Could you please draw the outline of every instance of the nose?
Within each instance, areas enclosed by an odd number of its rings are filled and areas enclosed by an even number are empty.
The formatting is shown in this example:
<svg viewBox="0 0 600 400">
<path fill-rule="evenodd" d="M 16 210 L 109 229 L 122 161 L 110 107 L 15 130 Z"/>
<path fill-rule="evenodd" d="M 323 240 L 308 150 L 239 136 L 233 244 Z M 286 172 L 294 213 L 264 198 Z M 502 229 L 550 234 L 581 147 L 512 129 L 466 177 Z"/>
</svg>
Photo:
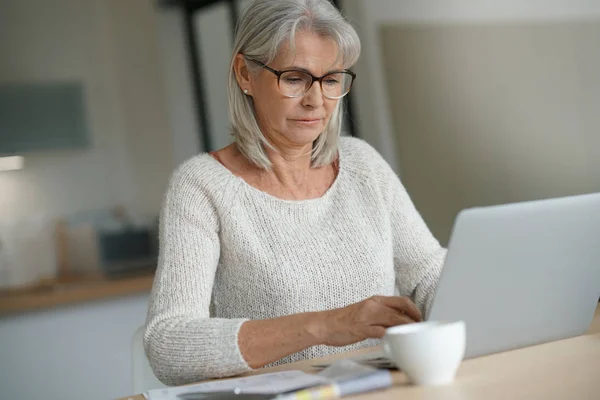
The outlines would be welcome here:
<svg viewBox="0 0 600 400">
<path fill-rule="evenodd" d="M 322 106 L 324 101 L 324 97 L 322 91 L 320 83 L 317 80 L 303 96 L 302 104 L 307 107 L 317 108 Z"/>
</svg>

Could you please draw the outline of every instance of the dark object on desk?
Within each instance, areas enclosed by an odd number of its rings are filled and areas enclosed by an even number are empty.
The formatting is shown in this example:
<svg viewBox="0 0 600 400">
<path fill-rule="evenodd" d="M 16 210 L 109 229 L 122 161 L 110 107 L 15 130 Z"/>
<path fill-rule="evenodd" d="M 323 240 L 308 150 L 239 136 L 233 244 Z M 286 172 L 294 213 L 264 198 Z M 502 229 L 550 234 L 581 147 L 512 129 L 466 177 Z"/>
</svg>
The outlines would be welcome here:
<svg viewBox="0 0 600 400">
<path fill-rule="evenodd" d="M 358 360 L 354 360 L 357 364 L 365 365 L 379 369 L 383 369 L 396 370 L 398 369 L 394 362 L 388 358 L 379 356 L 380 357 L 366 358 Z M 319 368 L 326 368 L 330 366 L 330 364 L 317 364 L 312 367 Z"/>
<path fill-rule="evenodd" d="M 128 228 L 124 230 L 115 232 L 98 232 L 98 239 L 101 255 L 101 262 L 103 270 L 105 274 L 112 277 L 132 273 L 147 271 L 149 272 L 156 268 L 157 260 L 155 241 L 153 237 L 153 233 L 150 229 L 132 228 Z"/>
<path fill-rule="evenodd" d="M 375 368 L 382 369 L 387 369 L 396 370 L 398 369 L 395 363 L 388 358 L 386 357 L 376 357 L 378 358 L 369 359 L 358 363 L 361 364 L 371 366 Z"/>
</svg>

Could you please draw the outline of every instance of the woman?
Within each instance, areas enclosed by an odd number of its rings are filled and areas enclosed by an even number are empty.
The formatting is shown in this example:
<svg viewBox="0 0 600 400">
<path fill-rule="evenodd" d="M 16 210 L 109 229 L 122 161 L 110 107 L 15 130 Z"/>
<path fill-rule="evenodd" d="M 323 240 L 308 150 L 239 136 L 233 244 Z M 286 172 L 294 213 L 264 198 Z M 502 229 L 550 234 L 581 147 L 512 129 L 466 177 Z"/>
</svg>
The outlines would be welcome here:
<svg viewBox="0 0 600 400">
<path fill-rule="evenodd" d="M 355 75 L 347 69 L 357 61 L 361 46 L 356 32 L 327 0 L 257 0 L 248 7 L 238 23 L 229 79 L 229 99 L 234 143 L 212 154 L 201 154 L 187 161 L 172 176 L 161 215 L 159 263 L 150 302 L 145 339 L 145 349 L 156 376 L 167 384 L 174 385 L 239 374 L 267 365 L 279 364 L 377 345 L 386 327 L 419 321 L 428 308 L 446 252 L 432 236 L 395 174 L 375 150 L 359 139 L 339 138 L 342 119 L 341 98 L 349 92 Z"/>
</svg>

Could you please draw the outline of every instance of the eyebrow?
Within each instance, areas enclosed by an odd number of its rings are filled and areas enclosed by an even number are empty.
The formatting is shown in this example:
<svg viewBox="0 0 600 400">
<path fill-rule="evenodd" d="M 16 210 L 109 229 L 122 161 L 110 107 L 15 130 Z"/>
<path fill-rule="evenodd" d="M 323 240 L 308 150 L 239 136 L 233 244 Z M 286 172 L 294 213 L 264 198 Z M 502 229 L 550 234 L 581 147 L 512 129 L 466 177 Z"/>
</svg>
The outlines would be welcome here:
<svg viewBox="0 0 600 400">
<path fill-rule="evenodd" d="M 300 71 L 305 72 L 314 76 L 317 76 L 311 73 L 308 69 L 301 67 L 293 65 L 292 66 L 281 69 L 281 71 L 297 70 Z M 333 69 L 335 70 L 330 70 L 328 71 L 324 74 L 321 76 L 325 76 L 329 74 L 339 72 L 344 72 L 348 70 L 344 69 Z"/>
</svg>

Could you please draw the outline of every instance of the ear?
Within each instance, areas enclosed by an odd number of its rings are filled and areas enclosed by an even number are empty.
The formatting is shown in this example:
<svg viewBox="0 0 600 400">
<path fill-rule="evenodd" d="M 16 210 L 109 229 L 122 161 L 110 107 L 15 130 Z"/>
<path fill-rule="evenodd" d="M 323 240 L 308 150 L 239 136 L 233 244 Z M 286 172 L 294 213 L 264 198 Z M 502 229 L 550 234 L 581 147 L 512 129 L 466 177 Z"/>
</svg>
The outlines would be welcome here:
<svg viewBox="0 0 600 400">
<path fill-rule="evenodd" d="M 239 86 L 243 92 L 251 96 L 252 77 L 248 68 L 246 64 L 246 60 L 242 54 L 237 54 L 235 58 L 233 67 L 235 72 L 236 80 Z"/>
</svg>

